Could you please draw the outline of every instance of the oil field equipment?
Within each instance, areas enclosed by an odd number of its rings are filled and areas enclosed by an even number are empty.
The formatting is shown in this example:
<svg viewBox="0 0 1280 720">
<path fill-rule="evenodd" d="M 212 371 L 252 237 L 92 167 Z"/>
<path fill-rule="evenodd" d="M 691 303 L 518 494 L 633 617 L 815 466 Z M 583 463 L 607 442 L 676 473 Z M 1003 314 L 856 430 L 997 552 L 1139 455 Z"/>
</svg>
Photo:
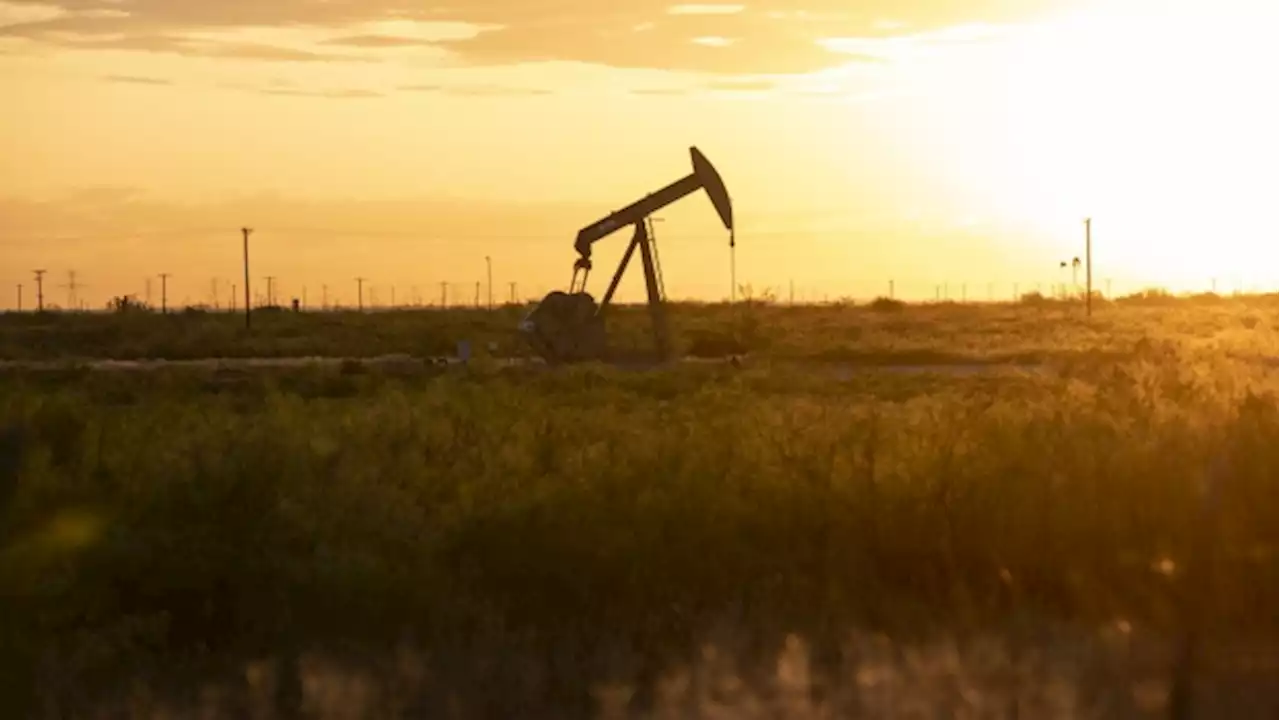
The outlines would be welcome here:
<svg viewBox="0 0 1280 720">
<path fill-rule="evenodd" d="M 550 363 L 568 363 L 603 359 L 606 353 L 604 314 L 634 253 L 639 250 L 643 268 L 656 354 L 661 362 L 670 358 L 671 346 L 664 305 L 665 295 L 650 223 L 650 215 L 698 190 L 705 190 L 730 237 L 731 252 L 735 245 L 732 203 L 719 173 L 706 157 L 695 147 L 690 147 L 693 172 L 579 230 L 574 246 L 579 256 L 575 262 L 569 292 L 553 291 L 541 300 L 520 324 L 519 328 L 535 351 Z M 591 268 L 592 244 L 629 225 L 633 227 L 632 239 L 599 305 L 585 289 Z"/>
</svg>

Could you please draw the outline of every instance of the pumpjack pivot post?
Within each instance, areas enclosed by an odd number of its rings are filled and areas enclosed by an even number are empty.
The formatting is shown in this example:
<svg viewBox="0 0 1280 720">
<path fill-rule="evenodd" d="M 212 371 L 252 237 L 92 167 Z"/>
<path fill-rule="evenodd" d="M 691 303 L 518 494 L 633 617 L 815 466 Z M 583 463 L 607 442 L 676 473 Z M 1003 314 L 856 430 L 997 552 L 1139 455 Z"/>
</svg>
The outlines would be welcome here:
<svg viewBox="0 0 1280 720">
<path fill-rule="evenodd" d="M 601 359 L 604 353 L 603 312 L 612 299 L 624 272 L 636 249 L 640 249 L 656 351 L 660 362 L 669 359 L 671 348 L 664 303 L 658 277 L 657 261 L 646 222 L 650 215 L 700 189 L 705 190 L 726 229 L 730 231 L 730 245 L 733 246 L 734 225 L 732 204 L 725 186 L 716 169 L 696 147 L 690 147 L 692 172 L 635 202 L 581 229 L 573 245 L 580 256 L 575 263 L 569 293 L 555 292 L 548 295 L 519 325 L 532 345 L 548 362 L 569 362 Z M 586 291 L 587 279 L 592 266 L 590 257 L 593 244 L 627 225 L 635 227 L 632 239 L 599 307 Z"/>
</svg>

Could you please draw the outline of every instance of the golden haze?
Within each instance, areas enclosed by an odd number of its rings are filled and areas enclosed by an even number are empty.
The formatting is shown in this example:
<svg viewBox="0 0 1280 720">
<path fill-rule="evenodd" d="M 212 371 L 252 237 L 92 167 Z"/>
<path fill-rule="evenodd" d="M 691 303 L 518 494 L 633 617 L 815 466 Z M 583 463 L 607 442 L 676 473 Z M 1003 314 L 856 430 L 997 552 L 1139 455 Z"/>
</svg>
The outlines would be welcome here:
<svg viewBox="0 0 1280 720">
<path fill-rule="evenodd" d="M 726 177 L 740 216 L 739 280 L 757 287 L 795 285 L 829 295 L 874 296 L 894 277 L 901 295 L 932 296 L 935 285 L 1060 282 L 1057 261 L 1082 254 L 1083 217 L 1094 217 L 1097 273 L 1124 288 L 1156 283 L 1179 289 L 1275 284 L 1280 234 L 1280 21 L 1274 1 L 1170 2 L 881 3 L 854 17 L 829 0 L 784 4 L 772 15 L 748 3 L 674 6 L 636 2 L 605 16 L 595 3 L 565 3 L 565 16 L 538 16 L 517 2 L 476 3 L 472 15 L 444 23 L 409 17 L 388 21 L 372 1 L 366 17 L 289 0 L 263 0 L 250 12 L 204 0 L 176 3 L 13 2 L 0 0 L 0 85 L 13 112 L 0 113 L 0 283 L 32 285 L 29 269 L 48 267 L 58 285 L 75 268 L 94 306 L 115 294 L 142 292 L 143 277 L 172 272 L 172 298 L 203 303 L 214 281 L 239 278 L 239 226 L 255 226 L 254 275 L 279 275 L 283 294 L 330 284 L 334 296 L 353 301 L 355 275 L 437 298 L 441 280 L 463 289 L 484 278 L 484 256 L 493 256 L 500 297 L 515 280 L 525 295 L 567 283 L 576 229 L 686 171 L 686 146 L 701 146 Z M 728 291 L 726 244 L 705 199 L 692 198 L 666 212 L 658 230 L 669 293 L 678 297 L 722 298 Z M 621 253 L 622 237 L 601 243 L 601 268 Z"/>
</svg>

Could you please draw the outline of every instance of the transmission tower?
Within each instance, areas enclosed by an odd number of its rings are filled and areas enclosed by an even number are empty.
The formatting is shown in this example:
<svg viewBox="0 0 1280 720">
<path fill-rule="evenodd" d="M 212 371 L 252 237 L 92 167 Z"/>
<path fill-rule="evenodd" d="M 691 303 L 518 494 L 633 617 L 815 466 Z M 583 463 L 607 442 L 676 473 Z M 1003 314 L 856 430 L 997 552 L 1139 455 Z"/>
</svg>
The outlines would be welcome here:
<svg viewBox="0 0 1280 720">
<path fill-rule="evenodd" d="M 43 312 L 43 276 L 47 271 L 43 269 L 36 269 L 34 273 L 37 285 L 37 312 Z"/>
<path fill-rule="evenodd" d="M 162 283 L 162 298 L 161 296 L 162 313 L 167 313 L 167 279 L 172 275 L 169 273 L 160 273 L 159 276 Z"/>
<path fill-rule="evenodd" d="M 74 270 L 68 270 L 68 282 L 64 287 L 68 290 L 67 301 L 67 310 L 74 310 L 78 308 L 78 302 L 77 289 L 82 286 L 77 284 L 77 272 Z"/>
</svg>

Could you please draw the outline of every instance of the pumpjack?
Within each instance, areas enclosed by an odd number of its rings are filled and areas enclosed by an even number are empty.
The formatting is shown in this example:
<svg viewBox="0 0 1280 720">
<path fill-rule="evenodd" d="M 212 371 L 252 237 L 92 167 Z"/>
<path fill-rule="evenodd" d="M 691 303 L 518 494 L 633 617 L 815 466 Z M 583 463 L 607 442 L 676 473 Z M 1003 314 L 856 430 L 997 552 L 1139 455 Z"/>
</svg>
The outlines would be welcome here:
<svg viewBox="0 0 1280 720">
<path fill-rule="evenodd" d="M 665 309 L 664 291 L 650 220 L 652 214 L 701 189 L 705 191 L 730 237 L 730 248 L 735 247 L 733 209 L 729 195 L 717 170 L 696 147 L 689 147 L 693 172 L 584 227 L 578 232 L 574 245 L 578 254 L 568 292 L 554 291 L 545 296 L 521 322 L 519 328 L 535 351 L 550 363 L 570 363 L 603 359 L 607 351 L 604 314 L 633 255 L 640 250 L 656 354 L 661 362 L 671 358 L 671 345 Z M 632 239 L 599 305 L 586 290 L 591 264 L 592 245 L 628 225 L 633 227 Z"/>
</svg>

